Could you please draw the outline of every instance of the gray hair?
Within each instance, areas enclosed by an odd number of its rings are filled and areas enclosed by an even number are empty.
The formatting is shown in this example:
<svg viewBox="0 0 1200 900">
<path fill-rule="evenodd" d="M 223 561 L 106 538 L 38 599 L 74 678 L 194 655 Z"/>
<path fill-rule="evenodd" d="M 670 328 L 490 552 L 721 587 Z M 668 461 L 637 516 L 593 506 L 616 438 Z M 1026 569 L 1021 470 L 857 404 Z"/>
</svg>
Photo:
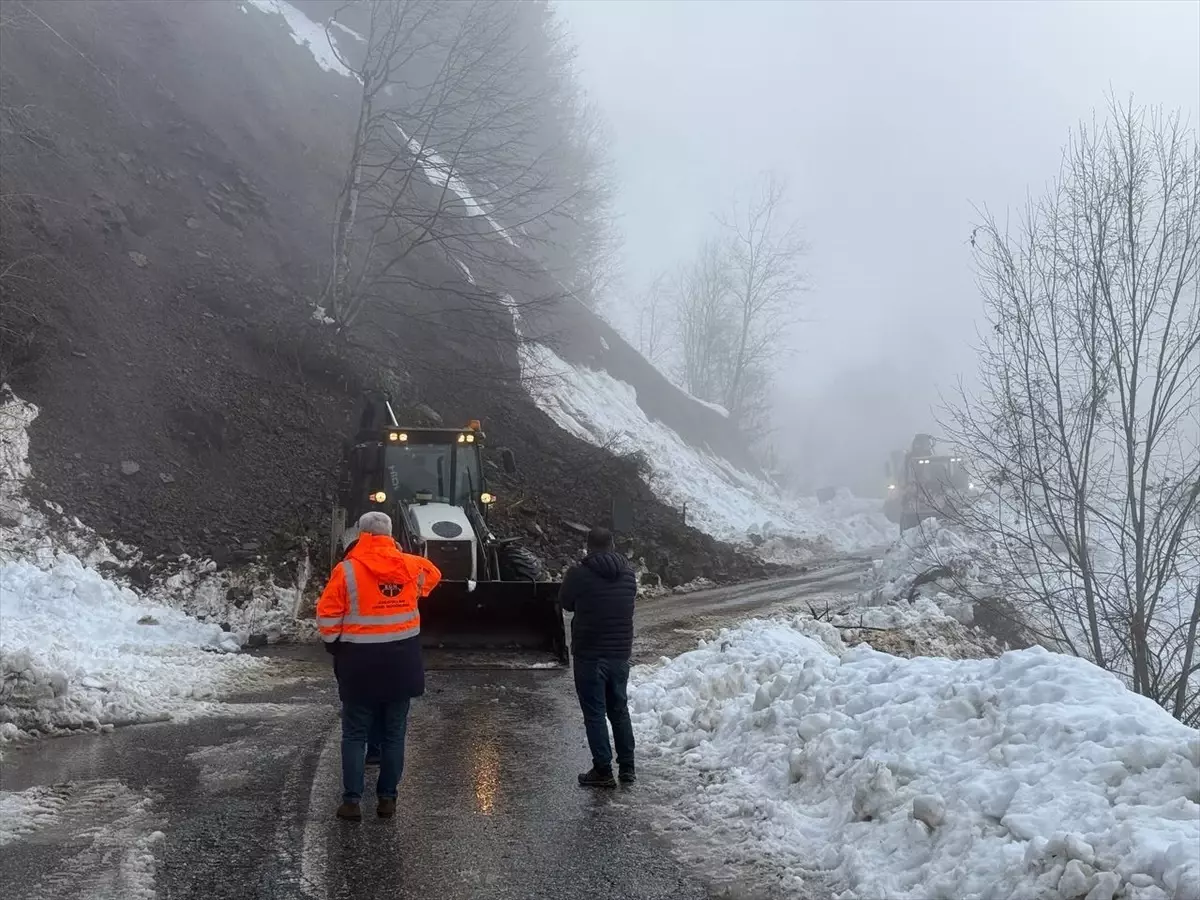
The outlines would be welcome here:
<svg viewBox="0 0 1200 900">
<path fill-rule="evenodd" d="M 358 521 L 358 529 L 360 534 L 392 535 L 392 519 L 385 513 L 380 511 L 368 511 L 362 515 Z"/>
</svg>

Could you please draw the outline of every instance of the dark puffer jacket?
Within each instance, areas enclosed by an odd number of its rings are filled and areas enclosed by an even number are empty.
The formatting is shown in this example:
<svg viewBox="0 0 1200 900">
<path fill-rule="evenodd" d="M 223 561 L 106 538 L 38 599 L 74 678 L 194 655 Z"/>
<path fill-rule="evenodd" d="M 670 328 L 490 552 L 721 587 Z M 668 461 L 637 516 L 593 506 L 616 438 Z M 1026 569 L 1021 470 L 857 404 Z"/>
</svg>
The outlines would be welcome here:
<svg viewBox="0 0 1200 900">
<path fill-rule="evenodd" d="M 629 659 L 632 651 L 634 606 L 637 590 L 636 576 L 626 560 L 618 553 L 610 551 L 590 554 L 568 572 L 563 581 L 559 599 L 564 610 L 573 612 L 571 652 L 578 659 Z"/>
</svg>

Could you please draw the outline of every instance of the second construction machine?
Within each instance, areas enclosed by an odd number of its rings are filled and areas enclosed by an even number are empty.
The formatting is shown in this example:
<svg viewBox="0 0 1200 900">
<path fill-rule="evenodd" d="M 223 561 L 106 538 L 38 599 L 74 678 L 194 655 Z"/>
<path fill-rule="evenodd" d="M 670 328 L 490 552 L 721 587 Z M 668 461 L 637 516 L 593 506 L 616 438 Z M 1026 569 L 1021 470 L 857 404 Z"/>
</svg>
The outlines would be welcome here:
<svg viewBox="0 0 1200 900">
<path fill-rule="evenodd" d="M 403 550 L 434 561 L 443 575 L 440 583 L 420 604 L 422 645 L 456 651 L 539 652 L 564 665 L 568 658 L 562 611 L 558 603 L 558 583 L 547 580 L 542 561 L 515 538 L 498 538 L 488 526 L 488 512 L 495 499 L 488 489 L 482 464 L 485 436 L 477 420 L 461 428 L 406 425 L 398 421 L 386 393 L 369 394 L 354 439 L 346 444 L 333 511 L 331 538 L 332 565 L 336 565 L 357 535 L 355 526 L 362 513 L 379 509 L 392 518 L 394 537 Z M 512 454 L 506 450 L 501 458 L 506 471 L 516 471 Z"/>
<path fill-rule="evenodd" d="M 884 512 L 890 522 L 899 524 L 901 532 L 917 526 L 922 520 L 933 517 L 954 520 L 976 494 L 976 485 L 962 457 L 935 453 L 935 440 L 929 434 L 916 434 L 908 452 L 894 451 L 885 469 L 889 480 Z"/>
</svg>

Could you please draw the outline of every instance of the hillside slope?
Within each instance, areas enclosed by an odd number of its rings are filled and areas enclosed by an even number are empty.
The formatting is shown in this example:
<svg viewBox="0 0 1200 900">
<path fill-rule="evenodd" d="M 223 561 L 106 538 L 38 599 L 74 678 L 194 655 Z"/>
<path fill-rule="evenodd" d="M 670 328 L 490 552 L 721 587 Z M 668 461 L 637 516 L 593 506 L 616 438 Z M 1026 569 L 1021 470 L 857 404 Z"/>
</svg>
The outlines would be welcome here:
<svg viewBox="0 0 1200 900">
<path fill-rule="evenodd" d="M 288 557 L 303 540 L 322 552 L 334 464 L 361 388 L 389 384 L 401 404 L 429 406 L 450 421 L 482 418 L 495 446 L 514 449 L 522 474 L 498 485 L 502 500 L 524 501 L 512 524 L 538 533 L 541 552 L 560 563 L 578 546 L 579 535 L 561 522 L 602 522 L 613 492 L 637 499 L 637 548 L 671 580 L 752 574 L 762 568 L 680 522 L 680 513 L 657 500 L 631 461 L 560 429 L 529 396 L 507 308 L 478 301 L 505 292 L 553 299 L 556 284 L 505 284 L 501 272 L 473 272 L 474 287 L 452 260 L 434 251 L 413 258 L 413 278 L 429 288 L 399 296 L 348 339 L 337 338 L 311 317 L 328 245 L 327 229 L 354 107 L 344 77 L 320 68 L 281 16 L 233 3 L 44 3 L 24 3 L 3 29 L 0 269 L 11 266 L 3 288 L 4 378 L 43 410 L 32 430 L 31 463 L 45 495 L 102 532 L 159 553 L 208 555 L 223 564 L 277 551 Z M 688 443 L 748 465 L 744 449 L 720 416 L 677 391 L 592 314 L 570 299 L 543 303 L 528 325 L 566 360 L 605 369 L 632 387 L 645 414 L 670 426 Z"/>
</svg>

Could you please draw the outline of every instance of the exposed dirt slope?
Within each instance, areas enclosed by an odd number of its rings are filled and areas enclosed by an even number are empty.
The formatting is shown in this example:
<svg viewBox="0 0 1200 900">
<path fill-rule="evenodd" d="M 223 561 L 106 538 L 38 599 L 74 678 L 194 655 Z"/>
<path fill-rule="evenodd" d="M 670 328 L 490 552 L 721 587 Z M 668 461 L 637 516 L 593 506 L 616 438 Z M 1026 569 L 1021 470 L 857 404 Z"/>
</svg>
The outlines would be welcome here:
<svg viewBox="0 0 1200 900">
<path fill-rule="evenodd" d="M 463 316 L 464 285 L 449 261 L 432 254 L 412 261 L 422 283 L 447 287 L 401 295 L 349 341 L 336 339 L 311 319 L 312 298 L 319 295 L 327 232 L 350 114 L 340 80 L 315 68 L 306 50 L 270 31 L 280 26 L 225 2 L 86 3 L 6 4 L 0 63 L 3 116 L 0 267 L 13 266 L 0 295 L 4 373 L 19 393 L 42 407 L 33 432 L 32 461 L 44 494 L 104 533 L 137 543 L 153 553 L 199 553 L 230 563 L 274 549 L 289 554 L 302 539 L 322 552 L 334 466 L 361 389 L 386 380 L 405 404 L 425 403 L 451 421 L 482 418 L 495 446 L 511 446 L 522 468 L 517 480 L 500 482 L 501 497 L 523 501 L 511 522 L 534 535 L 553 565 L 575 553 L 580 536 L 560 521 L 602 522 L 614 490 L 639 497 L 636 545 L 674 582 L 702 575 L 720 579 L 755 573 L 761 567 L 678 522 L 677 514 L 654 500 L 634 469 L 558 430 L 520 388 L 511 326 L 503 309 Z M 572 329 L 588 332 L 584 312 L 572 311 Z"/>
</svg>

